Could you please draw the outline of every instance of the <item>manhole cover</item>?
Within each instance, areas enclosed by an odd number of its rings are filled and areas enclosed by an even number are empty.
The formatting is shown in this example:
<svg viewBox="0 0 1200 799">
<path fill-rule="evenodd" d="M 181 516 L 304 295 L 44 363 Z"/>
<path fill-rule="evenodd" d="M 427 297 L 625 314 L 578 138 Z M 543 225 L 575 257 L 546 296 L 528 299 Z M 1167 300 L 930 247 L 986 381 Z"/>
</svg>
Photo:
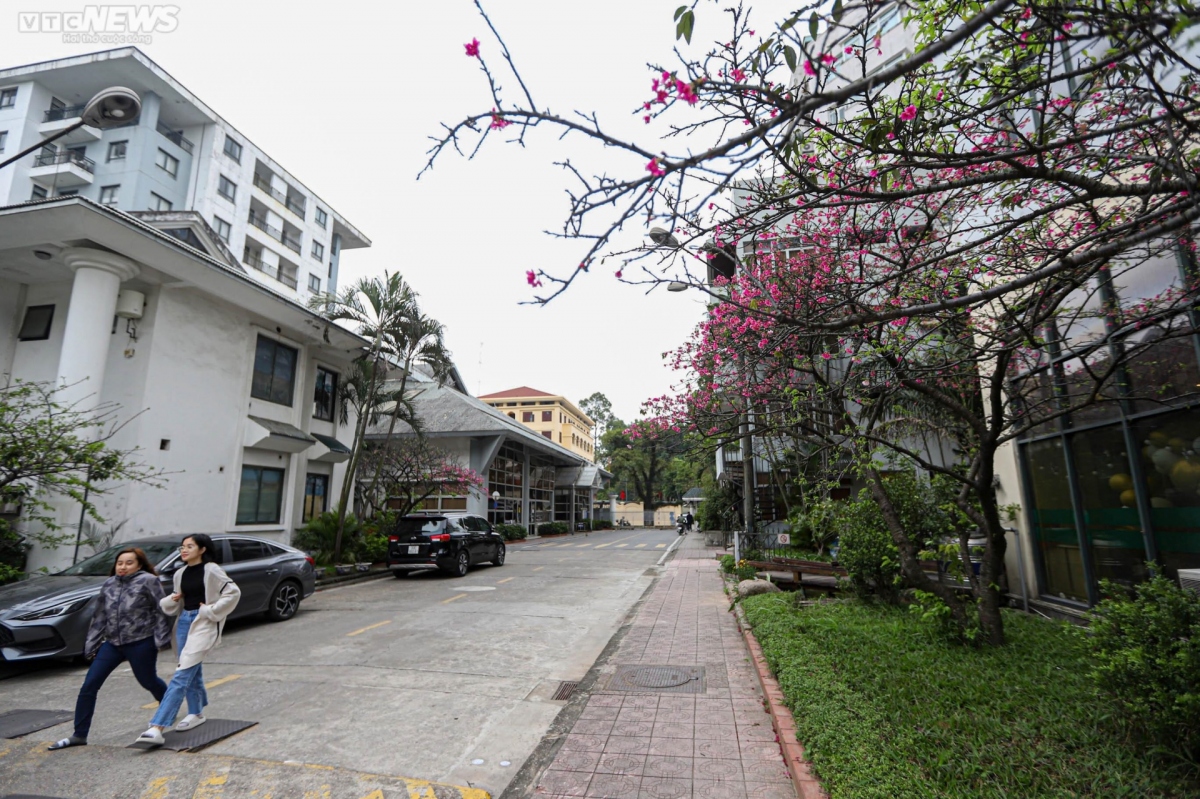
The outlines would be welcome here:
<svg viewBox="0 0 1200 799">
<path fill-rule="evenodd" d="M 652 666 L 621 666 L 607 684 L 607 690 L 694 693 L 705 693 L 704 667 Z"/>
</svg>

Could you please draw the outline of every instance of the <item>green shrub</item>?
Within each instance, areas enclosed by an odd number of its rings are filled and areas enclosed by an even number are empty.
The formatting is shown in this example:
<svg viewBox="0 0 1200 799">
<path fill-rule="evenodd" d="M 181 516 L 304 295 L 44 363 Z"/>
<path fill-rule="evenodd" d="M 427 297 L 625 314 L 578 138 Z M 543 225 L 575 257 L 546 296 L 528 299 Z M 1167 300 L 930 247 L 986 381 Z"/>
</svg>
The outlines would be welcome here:
<svg viewBox="0 0 1200 799">
<path fill-rule="evenodd" d="M 357 560 L 362 562 L 376 563 L 387 559 L 388 539 L 386 535 L 377 533 L 363 536 L 358 542 L 357 551 Z"/>
<path fill-rule="evenodd" d="M 506 541 L 522 540 L 526 538 L 528 534 L 527 530 L 524 525 L 516 524 L 496 524 L 495 529 L 502 537 Z"/>
<path fill-rule="evenodd" d="M 838 556 L 838 563 L 847 570 L 853 590 L 860 596 L 877 595 L 893 601 L 897 598 L 897 578 L 899 574 L 899 554 L 878 505 L 864 490 L 854 502 L 842 502 L 833 514 L 833 521 L 840 530 Z"/>
<path fill-rule="evenodd" d="M 337 529 L 337 512 L 329 511 L 315 517 L 293 535 L 292 546 L 311 552 L 317 561 L 328 562 L 333 558 Z M 353 514 L 347 514 L 344 525 L 342 545 L 343 555 L 354 552 L 357 548 L 361 529 L 360 523 Z"/>
<path fill-rule="evenodd" d="M 751 580 L 755 579 L 757 572 L 756 567 L 744 565 L 744 560 L 741 565 L 736 566 L 734 573 L 738 581 Z"/>
<path fill-rule="evenodd" d="M 538 535 L 547 535 L 566 534 L 570 532 L 570 528 L 567 522 L 548 522 L 537 525 Z"/>
<path fill-rule="evenodd" d="M 600 530 L 613 529 L 613 523 L 608 520 L 593 519 L 591 522 L 591 530 Z"/>
<path fill-rule="evenodd" d="M 1102 693 L 1116 701 L 1128 722 L 1147 739 L 1195 761 L 1200 755 L 1200 596 L 1177 586 L 1169 578 L 1159 575 L 1137 586 L 1134 596 L 1112 596 L 1123 590 L 1106 580 L 1101 587 L 1107 597 L 1090 613 L 1091 627 L 1080 631 L 1094 659 L 1090 676 Z"/>
<path fill-rule="evenodd" d="M 731 554 L 721 556 L 720 561 L 720 568 L 724 573 L 729 574 L 734 571 L 736 564 L 735 557 Z"/>
</svg>

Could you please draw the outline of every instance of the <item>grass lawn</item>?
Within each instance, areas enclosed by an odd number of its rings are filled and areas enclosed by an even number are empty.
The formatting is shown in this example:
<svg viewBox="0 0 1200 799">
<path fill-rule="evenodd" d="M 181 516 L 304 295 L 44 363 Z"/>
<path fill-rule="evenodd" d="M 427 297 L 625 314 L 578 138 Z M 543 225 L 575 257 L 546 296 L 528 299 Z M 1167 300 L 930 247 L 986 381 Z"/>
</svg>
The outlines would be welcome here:
<svg viewBox="0 0 1200 799">
<path fill-rule="evenodd" d="M 789 595 L 765 594 L 744 600 L 746 615 L 795 716 L 798 737 L 832 799 L 902 799 L 910 797 L 940 797 L 1028 799 L 1035 797 L 1200 797 L 1200 786 L 1167 764 L 1139 752 L 1122 734 L 1107 703 L 1096 696 L 1086 677 L 1086 656 L 1066 625 L 1007 611 L 1004 619 L 1009 643 L 1002 649 L 971 650 L 935 639 L 929 627 L 905 609 L 868 605 L 849 600 L 796 609 Z"/>
</svg>

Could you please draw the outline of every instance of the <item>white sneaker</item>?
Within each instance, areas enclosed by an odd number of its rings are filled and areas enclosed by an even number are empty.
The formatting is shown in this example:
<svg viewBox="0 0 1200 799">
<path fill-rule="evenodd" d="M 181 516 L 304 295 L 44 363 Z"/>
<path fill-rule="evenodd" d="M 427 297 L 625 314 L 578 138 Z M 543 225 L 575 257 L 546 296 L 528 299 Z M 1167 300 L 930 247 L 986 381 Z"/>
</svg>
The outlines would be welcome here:
<svg viewBox="0 0 1200 799">
<path fill-rule="evenodd" d="M 165 743 L 161 730 L 157 727 L 151 726 L 136 739 L 135 743 L 144 744 L 148 744 L 160 746 Z"/>
<path fill-rule="evenodd" d="M 201 714 L 189 714 L 174 727 L 178 731 L 185 731 L 197 727 L 206 722 L 207 719 Z"/>
</svg>

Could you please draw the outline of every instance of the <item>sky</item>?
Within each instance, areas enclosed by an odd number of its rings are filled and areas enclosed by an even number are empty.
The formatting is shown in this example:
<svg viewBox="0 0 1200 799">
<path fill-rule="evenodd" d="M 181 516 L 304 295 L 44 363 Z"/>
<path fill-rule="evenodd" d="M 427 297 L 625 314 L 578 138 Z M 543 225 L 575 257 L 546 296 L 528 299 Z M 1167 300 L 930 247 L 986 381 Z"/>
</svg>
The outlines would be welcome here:
<svg viewBox="0 0 1200 799">
<path fill-rule="evenodd" d="M 567 273 L 586 249 L 582 243 L 554 239 L 544 231 L 562 229 L 571 178 L 553 162 L 568 155 L 590 171 L 640 176 L 645 164 L 583 142 L 537 130 L 523 148 L 493 136 L 474 161 L 450 152 L 417 181 L 440 125 L 492 107 L 478 61 L 465 55 L 464 44 L 477 37 L 495 72 L 499 47 L 469 0 L 385 3 L 354 0 L 315 4 L 208 0 L 176 0 L 178 26 L 139 48 L 371 239 L 373 247 L 343 252 L 339 282 L 397 271 L 418 291 L 422 309 L 446 325 L 448 345 L 471 394 L 485 394 L 525 385 L 578 401 L 598 390 L 608 396 L 618 417 L 631 422 L 645 399 L 666 393 L 678 377 L 668 369 L 662 355 L 683 343 L 705 311 L 701 295 L 627 285 L 614 278 L 615 265 L 599 265 L 548 306 L 521 305 L 535 295 L 524 278 L 528 269 Z M 651 149 L 662 128 L 644 125 L 633 112 L 651 95 L 648 61 L 672 62 L 676 0 L 489 0 L 484 7 L 504 39 L 536 102 L 561 114 L 584 109 Z M 65 43 L 61 34 L 19 31 L 16 11 L 81 11 L 86 4 L 69 0 L 25 0 L 0 17 L 0 65 L 11 66 L 107 49 L 105 45 Z M 699 7 L 694 46 L 721 36 L 721 15 L 707 3 Z M 500 73 L 505 93 L 517 89 L 516 81 Z"/>
</svg>

